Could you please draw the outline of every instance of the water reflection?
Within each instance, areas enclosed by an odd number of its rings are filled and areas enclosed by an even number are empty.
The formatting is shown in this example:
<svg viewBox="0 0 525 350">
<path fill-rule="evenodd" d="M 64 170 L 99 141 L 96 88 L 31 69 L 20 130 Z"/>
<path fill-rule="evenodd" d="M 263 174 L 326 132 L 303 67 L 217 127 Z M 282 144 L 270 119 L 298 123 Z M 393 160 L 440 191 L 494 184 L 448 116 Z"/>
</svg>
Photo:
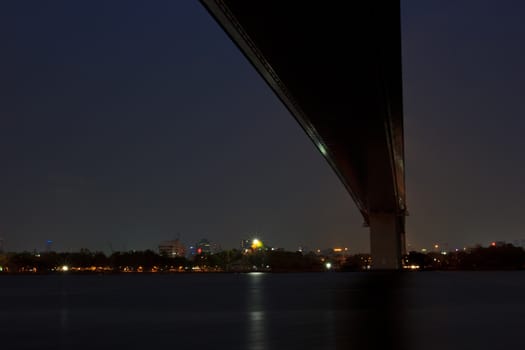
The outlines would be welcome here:
<svg viewBox="0 0 525 350">
<path fill-rule="evenodd" d="M 61 294 L 61 300 L 60 317 L 59 315 L 60 321 L 60 329 L 62 333 L 66 333 L 68 328 L 69 318 L 69 314 L 68 297 L 67 293 L 64 289 Z"/>
<path fill-rule="evenodd" d="M 267 342 L 268 337 L 267 332 L 266 316 L 264 294 L 264 286 L 263 281 L 266 277 L 265 273 L 258 272 L 248 273 L 248 294 L 247 298 L 248 312 L 248 349 L 255 350 L 260 350 L 269 349 Z"/>
<path fill-rule="evenodd" d="M 407 339 L 405 316 L 405 299 L 404 290 L 408 274 L 401 272 L 370 272 L 361 274 L 345 287 L 337 288 L 338 297 L 336 298 L 337 306 L 342 312 L 338 321 L 338 333 L 337 349 L 380 349 L 405 350 L 410 349 Z"/>
<path fill-rule="evenodd" d="M 275 274 L 199 274 L 155 276 L 140 275 L 91 277 L 87 276 L 21 276 L 0 278 L 0 337 L 3 349 L 68 349 L 81 350 L 104 349 L 141 349 L 174 347 L 212 349 L 306 349 L 311 350 L 356 349 L 489 349 L 520 348 L 525 310 L 525 272 L 458 273 L 366 273 Z"/>
</svg>

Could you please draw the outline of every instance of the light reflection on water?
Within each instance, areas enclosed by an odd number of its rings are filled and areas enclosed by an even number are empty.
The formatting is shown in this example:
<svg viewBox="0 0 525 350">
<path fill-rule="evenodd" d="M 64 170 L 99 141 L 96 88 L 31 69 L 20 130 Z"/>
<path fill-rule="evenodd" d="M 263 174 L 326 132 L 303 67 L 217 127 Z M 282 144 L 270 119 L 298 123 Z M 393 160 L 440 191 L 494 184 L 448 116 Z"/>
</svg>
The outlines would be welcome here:
<svg viewBox="0 0 525 350">
<path fill-rule="evenodd" d="M 248 349 L 253 350 L 262 350 L 269 349 L 267 342 L 268 337 L 266 327 L 264 293 L 264 285 L 263 280 L 265 277 L 265 273 L 254 272 L 247 275 L 249 281 L 247 305 L 249 310 L 248 313 Z"/>
<path fill-rule="evenodd" d="M 521 272 L 459 273 L 410 273 L 396 277 L 365 273 L 277 274 L 262 273 L 236 274 L 139 275 L 95 276 L 0 276 L 0 337 L 2 349 L 136 349 L 168 347 L 194 347 L 222 349 L 415 349 L 451 349 L 516 347 L 520 344 L 525 312 L 525 273 Z"/>
</svg>

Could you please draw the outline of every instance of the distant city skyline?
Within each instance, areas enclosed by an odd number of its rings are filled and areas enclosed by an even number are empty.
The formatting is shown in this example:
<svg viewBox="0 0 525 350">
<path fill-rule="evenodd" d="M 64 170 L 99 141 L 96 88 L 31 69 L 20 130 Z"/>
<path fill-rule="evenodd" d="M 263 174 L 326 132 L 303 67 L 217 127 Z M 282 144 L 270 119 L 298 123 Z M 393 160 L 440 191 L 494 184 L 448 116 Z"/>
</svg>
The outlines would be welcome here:
<svg viewBox="0 0 525 350">
<path fill-rule="evenodd" d="M 247 242 L 251 247 L 253 240 L 260 240 L 266 248 L 266 246 L 277 249 L 282 249 L 288 251 L 299 251 L 304 253 L 315 252 L 337 249 L 342 249 L 351 254 L 366 254 L 370 252 L 364 251 L 356 250 L 344 245 L 325 245 L 311 246 L 299 244 L 294 247 L 285 247 L 273 242 L 263 241 L 259 235 L 253 235 L 239 240 L 235 246 L 223 246 L 220 241 L 208 240 L 205 236 L 195 241 L 185 241 L 179 238 L 168 238 L 159 242 L 155 242 L 147 246 L 129 248 L 124 244 L 112 243 L 108 242 L 107 246 L 102 248 L 76 247 L 69 249 L 55 249 L 54 241 L 48 240 L 42 244 L 42 247 L 27 247 L 19 249 L 6 249 L 5 241 L 0 238 L 0 252 L 20 252 L 25 251 L 30 252 L 35 251 L 40 253 L 53 251 L 68 252 L 77 252 L 83 249 L 88 249 L 94 252 L 99 251 L 109 255 L 114 252 L 139 251 L 151 250 L 156 252 L 168 249 L 167 245 L 177 242 L 177 249 L 182 249 L 182 255 L 195 254 L 200 241 L 207 241 L 212 245 L 215 252 L 225 250 L 236 249 L 243 250 L 243 243 Z M 463 245 L 451 245 L 446 242 L 437 241 L 425 246 L 417 246 L 409 243 L 406 248 L 407 252 L 411 251 L 422 252 L 450 252 L 463 250 L 478 247 L 476 246 L 486 247 L 505 244 L 511 244 L 516 247 L 520 247 L 525 248 L 525 239 L 515 239 L 511 241 L 499 240 L 495 240 L 484 242 L 473 242 Z M 181 244 L 182 248 L 178 245 Z"/>
<path fill-rule="evenodd" d="M 47 240 L 53 240 L 53 250 L 73 251 L 82 248 L 105 251 L 154 249 L 158 243 L 180 234 L 182 242 L 194 242 L 204 237 L 220 243 L 225 248 L 237 246 L 240 239 L 257 234 L 264 240 L 292 251 L 300 246 L 315 248 L 343 246 L 354 252 L 369 252 L 369 232 L 349 195 L 303 131 L 202 6 L 196 1 L 154 2 L 127 1 L 125 6 L 117 2 L 91 1 L 3 2 L 0 6 L 0 37 L 5 46 L 0 61 L 2 103 L 0 137 L 0 237 L 6 250 L 45 250 Z M 525 3 L 517 1 L 406 1 L 401 2 L 407 190 L 407 244 L 417 249 L 443 243 L 452 248 L 503 241 L 511 243 L 525 239 L 522 210 L 525 205 L 525 165 L 522 152 L 525 148 L 523 107 Z"/>
</svg>

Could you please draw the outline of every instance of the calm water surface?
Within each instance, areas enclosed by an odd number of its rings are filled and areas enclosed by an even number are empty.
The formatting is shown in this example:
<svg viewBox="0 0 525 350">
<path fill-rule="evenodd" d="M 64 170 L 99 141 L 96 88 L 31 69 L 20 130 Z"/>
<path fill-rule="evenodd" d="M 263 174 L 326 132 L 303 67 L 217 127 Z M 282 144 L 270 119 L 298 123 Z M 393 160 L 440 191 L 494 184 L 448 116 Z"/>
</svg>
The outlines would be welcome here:
<svg viewBox="0 0 525 350">
<path fill-rule="evenodd" d="M 198 347 L 203 349 L 476 349 L 525 348 L 525 272 L 412 272 L 399 274 L 363 273 L 241 274 L 111 275 L 0 276 L 0 349 L 149 349 Z"/>
</svg>

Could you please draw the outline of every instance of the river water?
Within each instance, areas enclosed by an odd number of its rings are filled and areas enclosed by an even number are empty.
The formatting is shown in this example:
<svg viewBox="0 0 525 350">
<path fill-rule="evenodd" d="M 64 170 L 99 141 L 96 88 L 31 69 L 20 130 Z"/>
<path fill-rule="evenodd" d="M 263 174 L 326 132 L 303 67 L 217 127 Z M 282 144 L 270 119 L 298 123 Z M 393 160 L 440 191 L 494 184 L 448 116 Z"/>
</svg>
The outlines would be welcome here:
<svg viewBox="0 0 525 350">
<path fill-rule="evenodd" d="M 258 273 L 236 274 L 142 274 L 96 275 L 0 276 L 0 349 L 175 349 L 180 348 L 221 349 L 482 349 L 525 348 L 525 272 L 471 272 L 345 273 L 327 272 L 323 273 L 283 274 Z"/>
</svg>

